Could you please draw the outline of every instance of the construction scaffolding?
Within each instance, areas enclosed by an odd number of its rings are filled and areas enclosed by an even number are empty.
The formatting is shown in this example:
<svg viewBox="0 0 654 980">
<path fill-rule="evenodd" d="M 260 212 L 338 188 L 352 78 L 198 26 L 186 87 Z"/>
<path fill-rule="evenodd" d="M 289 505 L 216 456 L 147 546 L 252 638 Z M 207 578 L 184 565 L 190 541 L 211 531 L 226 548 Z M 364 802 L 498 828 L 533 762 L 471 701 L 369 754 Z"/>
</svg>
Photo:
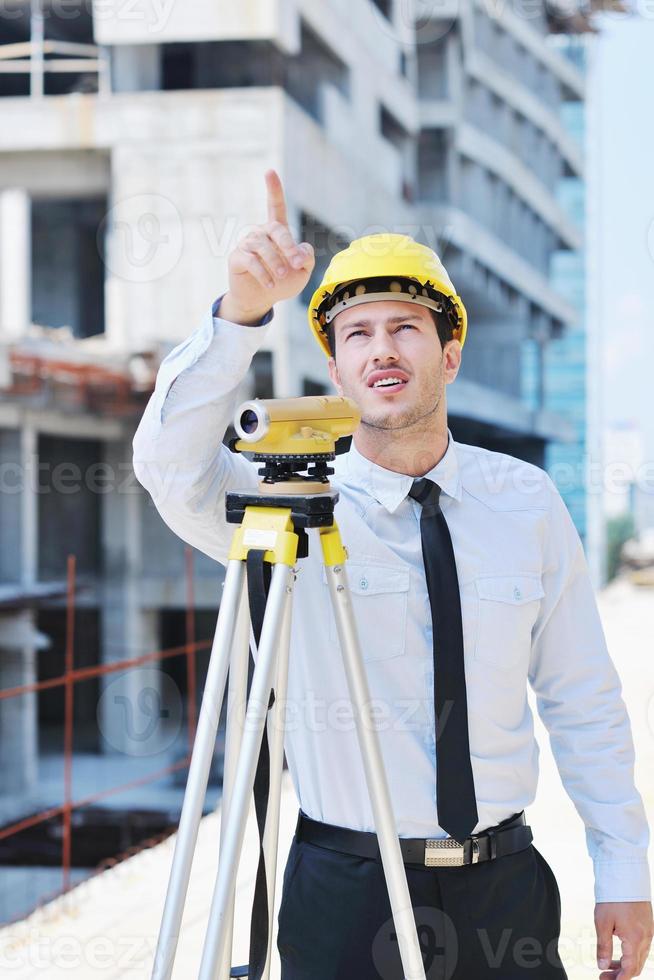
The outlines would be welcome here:
<svg viewBox="0 0 654 980">
<path fill-rule="evenodd" d="M 30 74 L 30 95 L 38 99 L 45 94 L 45 73 L 68 74 L 89 73 L 96 77 L 98 94 L 109 95 L 111 90 L 109 61 L 98 45 L 46 39 L 44 27 L 44 0 L 30 0 L 30 41 L 0 45 L 0 74 Z"/>
<path fill-rule="evenodd" d="M 11 840 L 24 831 L 56 818 L 61 818 L 61 886 L 53 893 L 41 896 L 35 908 L 69 891 L 73 884 L 71 880 L 72 852 L 75 812 L 138 786 L 148 785 L 187 768 L 195 735 L 197 716 L 196 695 L 196 654 L 211 647 L 211 641 L 196 642 L 193 573 L 193 550 L 186 545 L 185 552 L 186 586 L 186 642 L 181 646 L 149 652 L 139 656 L 86 668 L 75 668 L 75 598 L 78 590 L 75 555 L 69 555 L 67 561 L 65 669 L 61 676 L 0 690 L 0 706 L 12 699 L 56 688 L 63 689 L 65 696 L 64 721 L 64 791 L 61 803 L 15 821 L 0 829 L 0 842 Z M 79 798 L 73 797 L 74 686 L 90 679 L 131 670 L 150 664 L 157 664 L 181 656 L 186 660 L 187 699 L 186 755 L 178 761 L 156 769 L 146 775 Z M 101 862 L 96 869 L 97 873 L 153 843 L 153 838 L 149 838 L 122 854 L 111 857 Z M 173 825 L 156 838 L 162 840 L 176 829 Z M 24 909 L 9 922 L 25 916 Z"/>
</svg>

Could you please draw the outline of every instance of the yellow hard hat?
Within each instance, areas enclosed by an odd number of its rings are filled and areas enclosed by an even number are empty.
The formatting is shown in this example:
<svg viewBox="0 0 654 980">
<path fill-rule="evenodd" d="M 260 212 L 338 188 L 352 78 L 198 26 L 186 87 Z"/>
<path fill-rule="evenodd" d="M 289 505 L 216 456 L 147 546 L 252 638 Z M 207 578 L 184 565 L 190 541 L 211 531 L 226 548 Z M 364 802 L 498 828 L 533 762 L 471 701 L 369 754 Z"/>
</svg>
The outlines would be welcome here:
<svg viewBox="0 0 654 980">
<path fill-rule="evenodd" d="M 430 248 L 403 234 L 381 233 L 362 237 L 351 242 L 349 246 L 334 255 L 319 286 L 313 294 L 308 310 L 309 324 L 323 352 L 331 358 L 327 334 L 328 323 L 342 310 L 359 303 L 381 300 L 401 300 L 429 307 L 447 315 L 453 328 L 453 338 L 464 344 L 467 328 L 466 310 L 437 254 Z"/>
</svg>

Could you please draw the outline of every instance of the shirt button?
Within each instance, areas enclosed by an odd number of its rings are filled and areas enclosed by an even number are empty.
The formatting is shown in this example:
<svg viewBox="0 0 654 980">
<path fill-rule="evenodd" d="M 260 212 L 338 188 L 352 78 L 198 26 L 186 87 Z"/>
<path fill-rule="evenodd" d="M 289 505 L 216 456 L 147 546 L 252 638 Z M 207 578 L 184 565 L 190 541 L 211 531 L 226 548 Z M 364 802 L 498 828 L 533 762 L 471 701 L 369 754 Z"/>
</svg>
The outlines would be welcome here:
<svg viewBox="0 0 654 980">
<path fill-rule="evenodd" d="M 513 593 L 514 597 L 516 600 L 520 599 L 522 594 L 519 588 L 515 587 Z"/>
<path fill-rule="evenodd" d="M 360 580 L 360 587 L 364 590 L 368 588 L 368 581 L 365 577 Z"/>
</svg>

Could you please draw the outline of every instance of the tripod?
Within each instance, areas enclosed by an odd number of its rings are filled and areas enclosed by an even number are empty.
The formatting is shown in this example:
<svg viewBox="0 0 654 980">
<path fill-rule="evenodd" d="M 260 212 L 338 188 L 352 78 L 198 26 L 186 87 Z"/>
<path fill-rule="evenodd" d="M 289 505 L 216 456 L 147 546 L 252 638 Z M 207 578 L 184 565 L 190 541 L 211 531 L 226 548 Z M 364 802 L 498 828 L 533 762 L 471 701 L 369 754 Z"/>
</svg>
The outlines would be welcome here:
<svg viewBox="0 0 654 980">
<path fill-rule="evenodd" d="M 293 591 L 296 559 L 308 556 L 308 528 L 318 532 L 356 724 L 384 873 L 406 980 L 426 980 L 378 736 L 368 716 L 369 690 L 361 655 L 346 573 L 346 555 L 333 514 L 339 493 L 329 489 L 329 483 L 286 478 L 261 484 L 259 489 L 226 494 L 227 522 L 240 523 L 233 537 L 184 799 L 152 975 L 153 980 L 170 980 L 224 693 L 229 666 L 228 706 L 219 861 L 198 980 L 226 980 L 231 976 L 248 976 L 248 967 L 231 969 L 235 886 L 250 801 L 265 729 L 270 741 L 270 783 L 262 845 L 266 872 L 268 927 L 263 980 L 269 980 L 283 754 L 283 726 L 278 714 L 286 696 Z M 245 710 L 250 623 L 246 584 L 253 554 L 258 552 L 258 560 L 270 565 L 271 575 L 249 698 Z M 272 690 L 275 702 L 268 711 Z"/>
</svg>

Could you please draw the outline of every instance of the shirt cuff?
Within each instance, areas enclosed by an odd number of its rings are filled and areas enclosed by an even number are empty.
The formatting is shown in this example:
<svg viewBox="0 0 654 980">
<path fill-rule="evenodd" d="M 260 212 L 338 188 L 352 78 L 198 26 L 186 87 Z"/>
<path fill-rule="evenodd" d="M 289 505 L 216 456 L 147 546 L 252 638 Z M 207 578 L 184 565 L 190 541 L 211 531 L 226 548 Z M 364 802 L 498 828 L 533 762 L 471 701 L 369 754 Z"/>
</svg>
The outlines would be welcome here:
<svg viewBox="0 0 654 980">
<path fill-rule="evenodd" d="M 274 307 L 270 309 L 259 322 L 248 326 L 262 326 L 270 322 L 274 314 Z M 217 298 L 213 304 L 212 309 L 212 316 L 216 318 L 220 317 L 219 309 L 222 299 L 225 294 L 223 294 Z"/>
<path fill-rule="evenodd" d="M 595 902 L 622 902 L 651 901 L 651 883 L 648 860 L 599 860 L 594 862 L 595 890 Z"/>
</svg>

